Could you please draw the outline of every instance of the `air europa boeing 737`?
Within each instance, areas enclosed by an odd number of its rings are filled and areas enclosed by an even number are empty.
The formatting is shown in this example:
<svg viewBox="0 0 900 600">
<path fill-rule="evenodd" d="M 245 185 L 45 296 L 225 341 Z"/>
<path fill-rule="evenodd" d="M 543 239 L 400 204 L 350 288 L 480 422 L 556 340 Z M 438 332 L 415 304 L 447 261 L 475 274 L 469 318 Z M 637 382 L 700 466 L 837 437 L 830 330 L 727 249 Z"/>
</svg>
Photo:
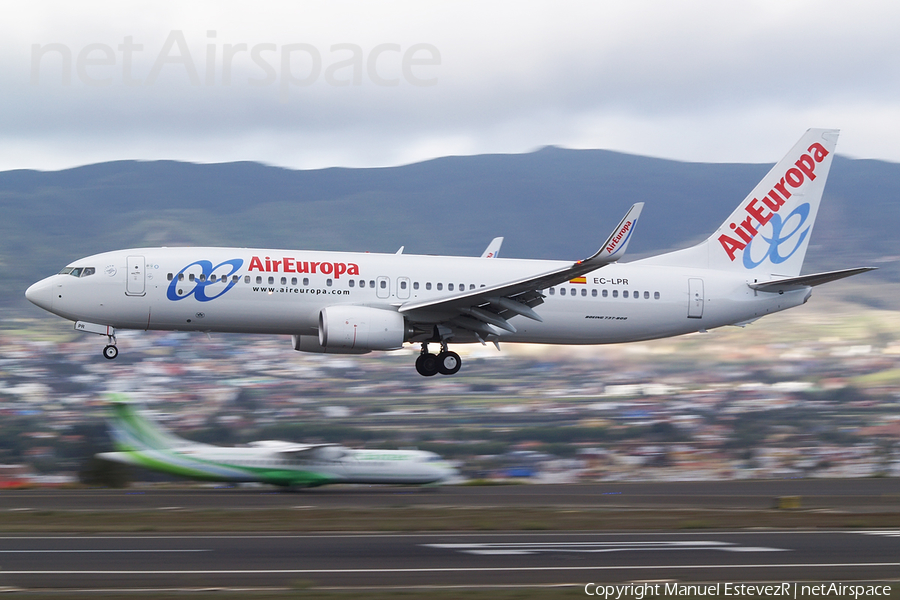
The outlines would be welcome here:
<svg viewBox="0 0 900 600">
<path fill-rule="evenodd" d="M 634 232 L 644 203 L 635 203 L 594 256 L 575 262 L 491 258 L 492 247 L 480 258 L 226 248 L 141 248 L 102 253 L 72 262 L 60 272 L 29 287 L 25 296 L 37 306 L 75 322 L 75 330 L 109 336 L 103 355 L 116 358 L 116 329 L 290 334 L 296 351 L 349 354 L 399 349 L 406 343 L 422 344 L 415 366 L 422 376 L 457 373 L 461 357 L 447 348 L 450 343 L 520 342 L 554 344 L 606 344 L 668 337 L 729 325 L 744 325 L 763 316 L 805 303 L 816 285 L 868 271 L 868 267 L 800 275 L 839 131 L 811 128 L 708 239 L 695 246 L 627 263 L 619 263 Z M 439 354 L 429 353 L 428 344 L 440 344 Z"/>
</svg>

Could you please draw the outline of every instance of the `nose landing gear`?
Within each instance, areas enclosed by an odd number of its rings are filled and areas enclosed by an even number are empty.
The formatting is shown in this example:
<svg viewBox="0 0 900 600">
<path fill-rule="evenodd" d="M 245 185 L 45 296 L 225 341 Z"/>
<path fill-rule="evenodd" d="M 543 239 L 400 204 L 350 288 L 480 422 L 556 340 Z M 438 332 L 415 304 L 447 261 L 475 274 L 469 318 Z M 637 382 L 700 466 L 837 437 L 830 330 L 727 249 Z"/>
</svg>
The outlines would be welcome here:
<svg viewBox="0 0 900 600">
<path fill-rule="evenodd" d="M 102 352 L 103 355 L 106 359 L 111 360 L 115 359 L 118 355 L 118 350 L 116 344 L 116 340 L 115 335 L 108 335 L 108 339 L 109 343 L 104 348 Z"/>
<path fill-rule="evenodd" d="M 446 343 L 441 342 L 441 352 L 436 355 L 428 353 L 427 342 L 423 342 L 421 352 L 415 363 L 417 372 L 424 376 L 433 376 L 439 373 L 445 375 L 451 375 L 457 373 L 461 367 L 461 359 L 457 353 L 448 350 Z"/>
</svg>

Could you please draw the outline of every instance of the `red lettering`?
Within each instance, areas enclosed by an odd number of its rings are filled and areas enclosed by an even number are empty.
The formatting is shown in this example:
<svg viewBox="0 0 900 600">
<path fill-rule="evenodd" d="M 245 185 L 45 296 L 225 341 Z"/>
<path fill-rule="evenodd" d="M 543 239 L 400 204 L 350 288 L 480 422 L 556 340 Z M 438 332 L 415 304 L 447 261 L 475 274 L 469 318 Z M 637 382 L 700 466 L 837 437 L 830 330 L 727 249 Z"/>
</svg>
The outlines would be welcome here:
<svg viewBox="0 0 900 600">
<path fill-rule="evenodd" d="M 755 218 L 761 227 L 767 223 L 771 218 L 772 214 L 763 214 L 764 208 L 755 204 L 759 201 L 755 198 L 748 203 L 748 204 L 745 208 L 746 211 Z M 777 210 L 776 206 L 773 210 Z M 764 197 L 765 202 L 766 197 Z"/>
<path fill-rule="evenodd" d="M 741 224 L 741 226 L 745 230 L 751 234 L 751 236 L 755 236 L 758 232 L 756 228 L 752 225 L 753 217 L 748 216 Z"/>
<path fill-rule="evenodd" d="M 324 274 L 328 275 L 332 273 L 333 269 L 333 267 L 332 263 L 326 262 L 321 262 L 319 268 L 321 273 Z"/>
<path fill-rule="evenodd" d="M 316 266 L 321 264 L 318 262 L 310 262 L 311 267 L 311 271 L 312 273 L 316 273 Z"/>
<path fill-rule="evenodd" d="M 290 258 L 284 258 L 282 262 L 283 262 L 283 271 L 286 273 L 292 273 L 296 272 L 293 267 L 294 259 Z"/>
<path fill-rule="evenodd" d="M 265 268 L 266 272 L 271 272 L 271 268 L 270 257 L 266 257 L 265 262 Z"/>
<path fill-rule="evenodd" d="M 255 270 L 263 271 L 263 267 L 261 261 L 258 257 L 254 256 L 250 261 L 250 265 L 247 272 Z"/>
<path fill-rule="evenodd" d="M 813 157 L 816 162 L 821 162 L 830 153 L 819 143 L 813 143 L 808 149 L 809 152 L 812 153 Z"/>
<path fill-rule="evenodd" d="M 769 209 L 775 212 L 779 210 L 780 206 L 784 205 L 785 201 L 774 191 L 776 190 L 771 190 L 768 195 L 763 197 L 763 201 Z"/>
<path fill-rule="evenodd" d="M 785 177 L 789 185 L 795 188 L 799 187 L 803 183 L 804 179 L 802 172 L 798 169 L 792 168 L 786 172 Z"/>
<path fill-rule="evenodd" d="M 296 265 L 296 272 L 299 273 L 309 273 L 309 263 L 307 262 L 297 262 Z"/>
<path fill-rule="evenodd" d="M 732 261 L 735 259 L 735 251 L 742 250 L 747 246 L 731 237 L 723 234 L 718 239 Z"/>
<path fill-rule="evenodd" d="M 342 263 L 334 263 L 334 273 L 335 279 L 339 279 L 340 275 L 346 273 L 347 268 L 346 264 Z"/>
<path fill-rule="evenodd" d="M 778 191 L 785 200 L 789 199 L 792 195 L 791 192 L 786 189 L 785 184 L 785 178 L 782 178 L 779 183 L 775 183 L 774 189 Z"/>
<path fill-rule="evenodd" d="M 795 164 L 809 179 L 811 181 L 815 179 L 816 177 L 814 173 L 815 163 L 813 159 L 809 155 L 805 154 L 800 157 L 800 158 Z"/>
<path fill-rule="evenodd" d="M 746 232 L 741 229 L 735 224 L 731 222 L 730 226 L 745 243 L 750 243 L 752 239 Z"/>
<path fill-rule="evenodd" d="M 281 264 L 281 260 L 274 260 L 276 261 L 272 261 L 272 267 L 274 271 L 275 272 L 279 272 L 279 268 Z"/>
<path fill-rule="evenodd" d="M 359 275 L 359 269 L 358 265 L 353 263 L 349 263 L 348 268 L 347 274 L 350 275 Z"/>
</svg>

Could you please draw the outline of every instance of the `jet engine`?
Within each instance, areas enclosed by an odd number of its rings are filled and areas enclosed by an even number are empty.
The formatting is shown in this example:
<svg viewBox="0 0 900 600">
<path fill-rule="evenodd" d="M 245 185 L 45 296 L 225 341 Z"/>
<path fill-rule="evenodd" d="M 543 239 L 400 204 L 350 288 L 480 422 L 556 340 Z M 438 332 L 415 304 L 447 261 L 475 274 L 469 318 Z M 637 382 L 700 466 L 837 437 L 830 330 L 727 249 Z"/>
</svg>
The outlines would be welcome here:
<svg viewBox="0 0 900 600">
<path fill-rule="evenodd" d="M 395 350 L 401 348 L 406 338 L 406 329 L 404 317 L 395 311 L 359 306 L 346 305 L 326 307 L 319 313 L 319 344 L 327 352 L 353 350 Z"/>
</svg>

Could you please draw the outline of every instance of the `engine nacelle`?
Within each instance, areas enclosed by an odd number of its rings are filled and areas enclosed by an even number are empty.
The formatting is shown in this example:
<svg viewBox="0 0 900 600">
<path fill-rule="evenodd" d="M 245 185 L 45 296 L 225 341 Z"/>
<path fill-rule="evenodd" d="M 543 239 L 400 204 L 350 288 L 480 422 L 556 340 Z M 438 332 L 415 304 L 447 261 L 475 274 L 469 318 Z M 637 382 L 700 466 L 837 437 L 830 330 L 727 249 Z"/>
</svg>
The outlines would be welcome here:
<svg viewBox="0 0 900 600">
<path fill-rule="evenodd" d="M 401 348 L 406 338 L 406 330 L 404 316 L 394 311 L 361 306 L 343 305 L 327 307 L 319 312 L 319 344 L 329 352 L 333 349 L 366 350 L 395 350 Z"/>
<path fill-rule="evenodd" d="M 326 348 L 320 345 L 318 336 L 302 335 L 292 335 L 293 348 L 298 351 L 314 353 L 343 354 L 365 354 L 371 351 L 367 349 Z"/>
</svg>

